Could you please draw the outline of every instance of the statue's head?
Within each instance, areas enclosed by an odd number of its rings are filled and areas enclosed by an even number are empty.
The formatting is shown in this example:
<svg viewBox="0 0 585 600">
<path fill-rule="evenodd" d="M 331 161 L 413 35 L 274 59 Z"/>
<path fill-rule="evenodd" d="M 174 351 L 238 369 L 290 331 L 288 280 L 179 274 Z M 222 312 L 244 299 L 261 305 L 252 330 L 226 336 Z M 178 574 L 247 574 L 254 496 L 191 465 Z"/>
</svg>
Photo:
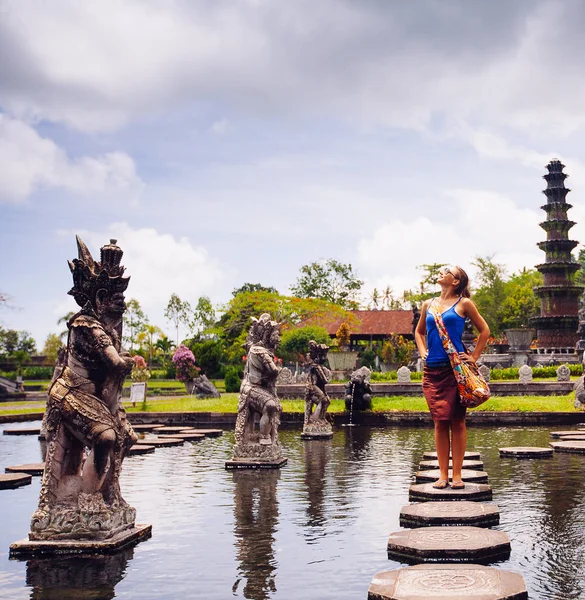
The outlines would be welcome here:
<svg viewBox="0 0 585 600">
<path fill-rule="evenodd" d="M 364 366 L 354 371 L 351 375 L 351 383 L 370 384 L 371 373 L 370 369 Z"/>
<path fill-rule="evenodd" d="M 271 320 L 270 314 L 264 313 L 257 319 L 253 317 L 248 337 L 248 343 L 254 343 L 263 342 L 266 347 L 274 349 L 280 344 L 280 323 Z"/>
<path fill-rule="evenodd" d="M 326 344 L 319 344 L 313 340 L 308 341 L 308 349 L 310 358 L 315 362 L 321 363 L 321 364 L 325 362 L 329 348 Z"/>
<path fill-rule="evenodd" d="M 78 305 L 83 308 L 90 307 L 99 316 L 121 317 L 126 308 L 124 294 L 129 282 L 130 277 L 123 277 L 125 268 L 120 264 L 124 252 L 116 244 L 116 240 L 110 240 L 110 244 L 103 246 L 100 252 L 100 262 L 94 260 L 89 250 L 82 240 L 77 235 L 78 258 L 68 262 L 73 278 L 73 287 L 68 293 L 73 296 Z"/>
</svg>

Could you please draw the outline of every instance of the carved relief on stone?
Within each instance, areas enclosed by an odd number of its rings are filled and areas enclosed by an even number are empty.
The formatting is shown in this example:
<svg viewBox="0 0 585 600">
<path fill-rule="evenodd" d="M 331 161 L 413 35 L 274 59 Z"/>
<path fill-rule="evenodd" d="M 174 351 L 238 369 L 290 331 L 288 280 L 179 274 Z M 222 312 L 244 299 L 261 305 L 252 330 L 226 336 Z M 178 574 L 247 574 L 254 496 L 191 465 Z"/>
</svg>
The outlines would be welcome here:
<svg viewBox="0 0 585 600">
<path fill-rule="evenodd" d="M 311 339 L 308 344 L 308 353 L 309 359 L 308 363 L 309 371 L 305 395 L 305 407 L 303 433 L 303 437 L 330 437 L 332 433 L 332 427 L 326 417 L 326 412 L 331 400 L 324 389 L 331 379 L 331 371 L 325 365 L 329 348 L 326 344 L 319 344 Z"/>
<path fill-rule="evenodd" d="M 486 382 L 490 382 L 491 371 L 490 369 L 486 364 L 479 366 L 478 370 Z"/>
<path fill-rule="evenodd" d="M 77 237 L 78 258 L 68 263 L 73 276 L 73 287 L 69 292 L 81 308 L 68 322 L 68 341 L 63 363 L 50 388 L 45 421 L 47 448 L 45 468 L 38 507 L 32 518 L 29 539 L 34 540 L 86 539 L 103 540 L 135 525 L 135 510 L 123 500 L 119 485 L 119 480 L 123 459 L 137 438 L 129 424 L 121 404 L 121 390 L 125 377 L 131 370 L 133 362 L 128 354 L 121 351 L 122 317 L 126 308 L 124 294 L 129 282 L 120 263 L 123 253 L 114 240 L 101 249 L 101 261 L 95 261 L 85 244 Z"/>
<path fill-rule="evenodd" d="M 519 370 L 519 379 L 521 384 L 526 384 L 531 382 L 533 377 L 533 371 L 531 367 L 527 365 L 522 365 Z"/>
<path fill-rule="evenodd" d="M 282 459 L 282 451 L 278 438 L 278 429 L 282 407 L 276 392 L 276 382 L 280 369 L 275 360 L 274 352 L 280 342 L 280 324 L 271 320 L 269 313 L 263 313 L 259 319 L 253 318 L 245 346 L 247 357 L 243 380 L 241 386 L 235 430 L 235 444 L 233 450 L 233 461 L 241 460 L 250 461 L 278 461 Z"/>
<path fill-rule="evenodd" d="M 293 375 L 291 371 L 288 367 L 284 367 L 280 372 L 277 379 L 277 385 L 288 385 L 294 383 L 294 379 Z"/>
<path fill-rule="evenodd" d="M 562 382 L 566 382 L 570 381 L 571 372 L 570 371 L 569 367 L 566 365 L 561 365 L 556 369 L 557 377 L 557 381 Z"/>
<path fill-rule="evenodd" d="M 409 383 L 411 380 L 411 372 L 409 368 L 405 366 L 401 366 L 397 371 L 397 379 L 398 383 Z"/>
</svg>

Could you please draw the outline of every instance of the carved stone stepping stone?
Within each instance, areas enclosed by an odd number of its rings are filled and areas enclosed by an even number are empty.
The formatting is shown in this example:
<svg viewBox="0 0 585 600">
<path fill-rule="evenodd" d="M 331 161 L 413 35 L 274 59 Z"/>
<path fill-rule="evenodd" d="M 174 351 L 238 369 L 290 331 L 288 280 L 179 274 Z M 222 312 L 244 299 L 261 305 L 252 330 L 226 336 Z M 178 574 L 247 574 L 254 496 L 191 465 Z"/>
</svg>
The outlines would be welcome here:
<svg viewBox="0 0 585 600">
<path fill-rule="evenodd" d="M 136 444 L 131 447 L 128 453 L 129 456 L 142 455 L 152 453 L 155 451 L 155 446 L 151 445 L 140 444 Z"/>
<path fill-rule="evenodd" d="M 189 428 L 188 430 L 184 429 L 180 432 L 182 433 L 185 432 L 201 434 L 207 437 L 219 437 L 223 435 L 223 430 L 219 429 L 205 429 Z"/>
<path fill-rule="evenodd" d="M 464 460 L 462 464 L 462 469 L 479 470 L 483 470 L 484 466 L 483 462 L 478 460 Z M 439 464 L 438 460 L 431 460 L 427 461 L 422 461 L 419 465 L 419 470 L 437 469 L 439 468 Z M 449 468 L 453 467 L 451 459 L 449 462 Z"/>
<path fill-rule="evenodd" d="M 558 442 L 551 442 L 550 445 L 556 452 L 573 453 L 581 454 L 585 454 L 585 441 L 566 441 L 562 440 Z"/>
<path fill-rule="evenodd" d="M 462 480 L 465 481 L 477 483 L 488 483 L 488 473 L 484 471 L 478 471 L 474 470 L 462 469 Z M 416 481 L 417 483 L 434 482 L 440 479 L 440 470 L 423 470 L 415 473 Z M 452 480 L 452 471 L 449 469 L 449 480 Z"/>
<path fill-rule="evenodd" d="M 471 525 L 481 527 L 489 527 L 499 524 L 500 510 L 497 505 L 477 502 L 463 501 L 456 502 L 428 502 L 411 504 L 403 507 L 400 514 L 400 526 L 405 527 L 444 526 Z"/>
<path fill-rule="evenodd" d="M 21 428 L 17 429 L 5 429 L 3 432 L 4 435 L 20 436 L 21 435 L 40 435 L 40 428 Z"/>
<path fill-rule="evenodd" d="M 463 459 L 472 460 L 480 460 L 481 456 L 479 452 L 471 451 L 466 451 Z M 429 452 L 431 451 L 423 453 L 423 460 L 437 460 L 437 452 Z M 450 459 L 453 457 L 450 455 Z"/>
<path fill-rule="evenodd" d="M 9 473 L 5 474 L 0 474 L 0 489 L 12 489 L 23 486 L 31 484 L 32 480 L 32 476 L 30 474 L 22 473 Z"/>
<path fill-rule="evenodd" d="M 505 448 L 499 448 L 500 457 L 523 458 L 548 458 L 553 456 L 553 452 L 551 448 L 535 447 L 507 447 Z"/>
<path fill-rule="evenodd" d="M 578 430 L 572 430 L 556 431 L 550 432 L 550 437 L 553 438 L 562 438 L 567 435 L 575 435 L 584 434 L 585 432 L 582 430 L 576 429 Z"/>
<path fill-rule="evenodd" d="M 173 434 L 177 434 L 183 432 L 194 432 L 189 428 L 177 426 L 176 427 L 172 426 L 164 426 L 156 429 L 154 433 L 157 435 L 168 435 L 172 436 Z"/>
<path fill-rule="evenodd" d="M 165 427 L 164 424 L 138 424 L 136 425 L 132 425 L 133 430 L 137 433 L 145 433 L 154 431 L 159 429 Z"/>
<path fill-rule="evenodd" d="M 174 438 L 163 436 L 165 437 L 155 438 L 145 440 L 146 445 L 150 445 L 155 447 L 169 447 L 180 446 L 184 444 L 184 439 Z"/>
<path fill-rule="evenodd" d="M 434 598 L 444 600 L 528 600 L 527 589 L 522 575 L 505 570 L 473 564 L 439 564 L 433 565 L 423 564 L 375 574 L 368 590 L 368 600 L 433 600 Z"/>
<path fill-rule="evenodd" d="M 43 474 L 45 466 L 45 462 L 39 463 L 24 464 L 13 466 L 6 467 L 5 470 L 6 473 L 25 473 L 34 476 L 39 476 Z"/>
<path fill-rule="evenodd" d="M 492 490 L 491 486 L 487 484 L 471 483 L 466 483 L 464 489 L 454 489 L 450 486 L 443 489 L 434 488 L 432 483 L 425 483 L 421 484 L 414 484 L 409 487 L 409 501 L 455 501 L 459 500 L 482 501 L 492 501 Z"/>
<path fill-rule="evenodd" d="M 387 548 L 389 558 L 415 562 L 444 561 L 472 562 L 479 561 L 489 561 L 509 558 L 511 549 L 509 536 L 505 532 L 470 526 L 459 527 L 430 527 L 398 531 L 390 534 Z"/>
<path fill-rule="evenodd" d="M 179 433 L 174 436 L 175 437 L 179 439 L 181 439 L 185 441 L 194 442 L 204 440 L 206 436 L 202 434 L 198 433 L 186 432 L 188 433 Z"/>
</svg>

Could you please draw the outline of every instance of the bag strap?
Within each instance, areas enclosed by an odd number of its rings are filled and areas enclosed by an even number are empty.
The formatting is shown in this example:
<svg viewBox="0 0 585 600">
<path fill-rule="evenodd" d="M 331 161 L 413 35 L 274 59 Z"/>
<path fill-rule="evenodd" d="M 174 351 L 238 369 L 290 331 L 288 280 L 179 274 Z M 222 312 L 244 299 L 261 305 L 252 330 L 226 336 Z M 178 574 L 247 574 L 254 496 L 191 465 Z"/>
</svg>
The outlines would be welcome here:
<svg viewBox="0 0 585 600">
<path fill-rule="evenodd" d="M 451 339 L 443 321 L 442 316 L 438 307 L 434 305 L 435 298 L 433 298 L 430 303 L 428 309 L 431 315 L 434 317 L 438 332 L 443 346 L 448 356 L 452 366 L 454 368 L 462 363 L 461 359 L 451 340 Z"/>
</svg>

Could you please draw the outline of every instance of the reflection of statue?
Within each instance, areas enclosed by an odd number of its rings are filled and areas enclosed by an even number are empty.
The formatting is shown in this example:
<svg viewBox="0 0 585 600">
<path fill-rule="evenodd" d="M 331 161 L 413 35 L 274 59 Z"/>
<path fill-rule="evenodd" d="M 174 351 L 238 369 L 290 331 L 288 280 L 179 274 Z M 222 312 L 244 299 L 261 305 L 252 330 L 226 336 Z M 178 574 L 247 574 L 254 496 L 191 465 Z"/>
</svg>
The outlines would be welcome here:
<svg viewBox="0 0 585 600">
<path fill-rule="evenodd" d="M 345 406 L 347 411 L 364 410 L 372 409 L 371 398 L 372 390 L 370 384 L 371 371 L 366 367 L 362 367 L 351 374 L 350 380 L 346 386 Z"/>
<path fill-rule="evenodd" d="M 238 579 L 232 589 L 234 597 L 243 578 L 243 586 L 242 597 L 263 600 L 273 597 L 276 590 L 275 579 L 277 564 L 274 547 L 275 539 L 275 530 L 278 524 L 277 484 L 280 473 L 274 469 L 259 476 L 258 473 L 247 471 L 237 471 L 233 473 L 234 485 L 234 535 L 238 564 Z"/>
<path fill-rule="evenodd" d="M 123 253 L 114 240 L 101 249 L 101 262 L 95 262 L 85 244 L 77 237 L 79 258 L 69 263 L 74 283 L 70 293 L 82 309 L 67 322 L 69 331 L 66 355 L 62 369 L 50 387 L 46 418 L 47 455 L 38 508 L 32 518 L 29 539 L 34 540 L 80 539 L 105 539 L 134 526 L 135 512 L 122 498 L 119 483 L 122 462 L 128 450 L 137 439 L 120 404 L 121 389 L 125 378 L 132 368 L 132 358 L 121 352 L 122 316 L 125 310 L 124 292 L 129 282 L 120 263 Z"/>
<path fill-rule="evenodd" d="M 305 396 L 305 410 L 302 437 L 307 438 L 324 437 L 328 438 L 332 437 L 332 428 L 326 417 L 326 411 L 331 401 L 325 391 L 325 387 L 331 378 L 331 372 L 324 365 L 329 347 L 324 344 L 319 344 L 310 339 L 308 345 L 309 363 L 308 361 L 309 373 Z"/>
<path fill-rule="evenodd" d="M 220 398 L 221 395 L 214 385 L 206 376 L 207 375 L 202 374 L 194 379 L 191 383 L 192 383 L 192 388 L 190 392 L 195 394 L 197 398 Z"/>
<path fill-rule="evenodd" d="M 233 461 L 243 463 L 236 466 L 257 466 L 262 465 L 279 467 L 287 461 L 283 458 L 280 444 L 278 440 L 278 429 L 282 407 L 276 392 L 276 380 L 280 371 L 274 359 L 274 352 L 280 341 L 279 324 L 271 319 L 269 314 L 265 313 L 259 319 L 253 318 L 252 323 L 246 343 L 247 357 L 243 380 L 241 386 L 235 432 L 235 444 L 233 452 L 233 459 L 225 465 L 231 469 Z M 260 424 L 255 432 L 255 422 Z"/>
<path fill-rule="evenodd" d="M 306 509 L 307 521 L 303 531 L 308 541 L 321 541 L 326 520 L 326 504 L 325 499 L 326 469 L 329 459 L 331 445 L 322 443 L 318 441 L 307 441 L 304 445 L 304 460 L 305 466 L 304 479 L 308 497 L 308 503 Z"/>
</svg>

